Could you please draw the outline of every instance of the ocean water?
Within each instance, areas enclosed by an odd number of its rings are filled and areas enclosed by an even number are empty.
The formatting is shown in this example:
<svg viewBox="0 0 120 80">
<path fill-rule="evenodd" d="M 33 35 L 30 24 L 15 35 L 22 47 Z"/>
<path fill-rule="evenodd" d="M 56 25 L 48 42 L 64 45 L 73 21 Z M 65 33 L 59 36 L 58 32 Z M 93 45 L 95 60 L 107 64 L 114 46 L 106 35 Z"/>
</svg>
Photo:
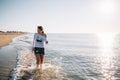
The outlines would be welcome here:
<svg viewBox="0 0 120 80">
<path fill-rule="evenodd" d="M 32 43 L 33 38 L 33 34 L 30 34 L 23 36 L 15 38 L 13 40 L 10 44 L 14 46 L 17 49 L 18 53 L 16 68 L 15 67 L 11 74 L 10 80 L 120 80 L 120 34 L 107 33 L 101 34 L 71 34 L 73 33 L 67 34 L 54 34 L 50 33 L 52 34 L 48 34 L 48 38 L 49 44 L 45 45 L 45 63 L 43 68 L 43 72 L 41 73 L 35 70 L 35 56 L 31 59 L 32 58 L 27 58 L 27 55 L 31 53 Z"/>
</svg>

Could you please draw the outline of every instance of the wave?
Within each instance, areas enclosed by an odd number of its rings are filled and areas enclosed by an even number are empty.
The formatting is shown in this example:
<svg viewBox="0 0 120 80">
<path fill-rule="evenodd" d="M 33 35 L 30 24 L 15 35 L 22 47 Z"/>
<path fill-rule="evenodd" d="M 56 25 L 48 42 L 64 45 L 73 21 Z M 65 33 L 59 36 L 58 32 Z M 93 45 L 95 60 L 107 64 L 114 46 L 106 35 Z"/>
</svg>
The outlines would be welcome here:
<svg viewBox="0 0 120 80">
<path fill-rule="evenodd" d="M 44 64 L 42 73 L 38 70 L 36 70 L 36 63 L 35 56 L 32 58 L 28 58 L 27 55 L 31 53 L 32 44 L 33 34 L 29 34 L 27 35 L 26 35 L 14 38 L 10 44 L 14 46 L 16 48 L 17 52 L 17 59 L 16 66 L 11 73 L 10 76 L 9 80 L 24 80 L 22 79 L 27 80 L 42 80 L 40 79 L 45 80 L 63 80 L 63 79 L 66 75 L 63 71 L 61 65 L 61 61 L 59 61 L 63 59 L 61 58 L 57 58 L 49 59 L 49 56 L 47 56 Z"/>
</svg>

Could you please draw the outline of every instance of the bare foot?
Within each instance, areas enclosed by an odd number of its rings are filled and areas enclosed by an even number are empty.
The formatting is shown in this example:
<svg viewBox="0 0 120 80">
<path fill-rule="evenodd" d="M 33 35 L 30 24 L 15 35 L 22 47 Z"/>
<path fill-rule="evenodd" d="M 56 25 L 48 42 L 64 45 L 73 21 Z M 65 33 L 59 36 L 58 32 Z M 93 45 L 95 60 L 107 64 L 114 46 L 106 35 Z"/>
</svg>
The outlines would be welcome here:
<svg viewBox="0 0 120 80">
<path fill-rule="evenodd" d="M 42 70 L 43 64 L 40 64 L 40 73 L 42 73 Z"/>
</svg>

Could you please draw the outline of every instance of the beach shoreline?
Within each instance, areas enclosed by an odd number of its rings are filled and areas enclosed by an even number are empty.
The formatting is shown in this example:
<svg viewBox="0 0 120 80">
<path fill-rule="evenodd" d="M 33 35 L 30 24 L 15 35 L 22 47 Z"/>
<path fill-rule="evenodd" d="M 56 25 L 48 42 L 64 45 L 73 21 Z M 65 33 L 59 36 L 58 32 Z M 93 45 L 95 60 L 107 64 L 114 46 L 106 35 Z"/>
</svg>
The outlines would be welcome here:
<svg viewBox="0 0 120 80">
<path fill-rule="evenodd" d="M 28 33 L 3 33 L 1 34 L 0 35 L 0 80 L 8 80 L 10 76 L 11 71 L 15 68 L 16 64 L 17 55 L 17 51 L 15 47 L 11 45 L 8 44 L 11 43 L 12 40 L 17 37 L 26 35 Z"/>
<path fill-rule="evenodd" d="M 13 38 L 23 35 L 28 34 L 26 33 L 1 33 L 0 36 L 0 48 L 9 44 Z"/>
</svg>

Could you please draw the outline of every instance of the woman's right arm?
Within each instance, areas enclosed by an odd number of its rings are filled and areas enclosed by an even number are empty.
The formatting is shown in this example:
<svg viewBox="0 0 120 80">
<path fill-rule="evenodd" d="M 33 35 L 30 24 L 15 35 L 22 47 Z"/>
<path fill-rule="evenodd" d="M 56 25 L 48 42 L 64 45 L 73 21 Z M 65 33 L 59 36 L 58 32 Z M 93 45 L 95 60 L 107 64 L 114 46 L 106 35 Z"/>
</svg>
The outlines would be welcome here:
<svg viewBox="0 0 120 80">
<path fill-rule="evenodd" d="M 34 51 L 35 43 L 35 36 L 36 32 L 34 35 L 32 47 L 32 53 Z"/>
</svg>

